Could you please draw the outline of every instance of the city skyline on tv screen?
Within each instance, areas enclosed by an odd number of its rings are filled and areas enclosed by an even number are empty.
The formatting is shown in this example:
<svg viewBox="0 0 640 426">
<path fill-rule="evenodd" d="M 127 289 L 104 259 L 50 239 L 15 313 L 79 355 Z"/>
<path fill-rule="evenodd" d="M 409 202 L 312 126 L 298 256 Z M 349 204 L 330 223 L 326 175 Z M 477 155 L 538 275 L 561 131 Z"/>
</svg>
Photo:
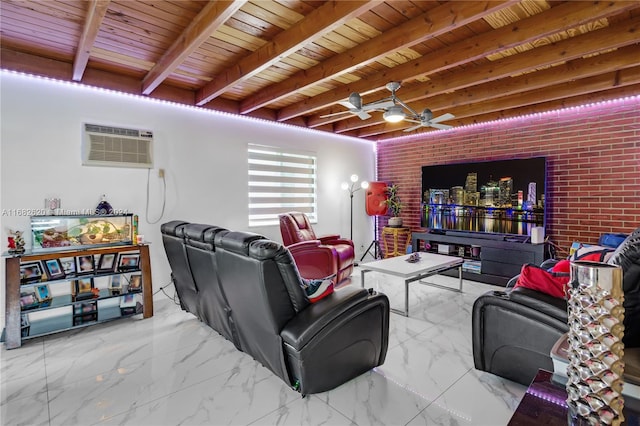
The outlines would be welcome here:
<svg viewBox="0 0 640 426">
<path fill-rule="evenodd" d="M 422 166 L 422 226 L 427 228 L 528 235 L 533 226 L 544 226 L 545 218 L 546 164 L 545 157 L 536 158 L 426 166 Z"/>
</svg>

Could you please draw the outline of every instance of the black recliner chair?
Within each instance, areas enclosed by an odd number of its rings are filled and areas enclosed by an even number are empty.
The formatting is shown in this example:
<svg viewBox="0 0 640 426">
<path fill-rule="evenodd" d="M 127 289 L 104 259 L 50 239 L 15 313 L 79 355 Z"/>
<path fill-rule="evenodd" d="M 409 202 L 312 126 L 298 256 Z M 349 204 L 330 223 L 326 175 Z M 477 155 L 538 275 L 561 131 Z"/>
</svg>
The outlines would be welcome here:
<svg viewBox="0 0 640 426">
<path fill-rule="evenodd" d="M 214 237 L 219 233 L 225 233 L 230 231 L 219 227 L 201 224 L 188 224 L 184 228 L 186 251 L 191 273 L 198 290 L 197 295 L 197 315 L 204 322 L 234 344 L 239 349 L 239 344 L 230 308 L 225 295 L 220 286 L 217 274 L 217 262 L 215 254 Z"/>
<path fill-rule="evenodd" d="M 553 362 L 550 355 L 552 347 L 564 333 L 568 332 L 566 301 L 537 291 L 521 287 L 513 288 L 517 276 L 508 283 L 506 291 L 491 291 L 480 296 L 474 303 L 472 317 L 472 333 L 474 364 L 476 369 L 489 372 L 528 386 L 540 368 L 553 372 Z M 626 347 L 640 347 L 640 228 L 626 238 L 616 249 L 609 262 L 621 266 L 623 270 L 623 280 L 625 316 L 625 333 L 623 341 Z M 548 261 L 541 266 L 550 267 L 552 261 Z"/>
<path fill-rule="evenodd" d="M 346 286 L 313 304 L 309 302 L 301 286 L 302 280 L 290 252 L 281 244 L 252 233 L 226 231 L 219 228 L 187 225 L 184 231 L 188 272 L 196 275 L 196 315 L 200 318 L 229 318 L 231 338 L 239 349 L 250 355 L 288 384 L 303 394 L 322 392 L 332 389 L 384 362 L 388 344 L 389 301 L 385 295 L 361 288 Z M 162 226 L 162 230 L 168 257 L 180 254 L 174 247 L 175 238 L 164 238 L 164 232 L 171 232 L 175 225 Z M 223 315 L 203 314 L 220 308 L 229 310 Z M 207 261 L 204 255 L 205 250 L 215 257 L 215 262 Z M 223 297 L 211 297 L 218 285 Z M 169 261 L 171 265 L 183 266 L 183 262 Z"/>
<path fill-rule="evenodd" d="M 199 318 L 201 318 L 198 306 L 198 289 L 193 279 L 187 255 L 184 241 L 187 222 L 175 220 L 161 225 L 161 230 L 163 243 L 170 267 L 172 271 L 172 281 L 174 282 L 175 290 L 179 298 L 182 309 L 192 313 Z"/>
</svg>

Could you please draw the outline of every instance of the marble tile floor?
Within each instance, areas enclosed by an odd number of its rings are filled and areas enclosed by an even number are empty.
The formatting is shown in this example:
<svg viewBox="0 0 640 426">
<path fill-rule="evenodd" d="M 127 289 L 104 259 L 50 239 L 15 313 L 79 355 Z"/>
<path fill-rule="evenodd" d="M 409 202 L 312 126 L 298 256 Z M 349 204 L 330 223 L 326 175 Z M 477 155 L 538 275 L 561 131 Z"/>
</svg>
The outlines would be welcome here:
<svg viewBox="0 0 640 426">
<path fill-rule="evenodd" d="M 414 283 L 410 287 L 410 309 L 409 318 L 391 313 L 389 346 L 385 363 L 331 391 L 303 398 L 249 356 L 236 350 L 233 345 L 160 294 L 155 301 L 155 316 L 149 319 L 137 317 L 94 326 L 27 341 L 21 349 L 1 350 L 0 425 L 11 425 L 359 425 L 506 425 L 525 392 L 525 387 L 473 368 L 471 337 L 471 310 L 475 297 L 496 287 L 465 280 L 462 294 Z M 399 279 L 372 272 L 366 274 L 366 286 L 388 294 L 393 306 L 401 307 L 403 300 L 403 282 Z M 437 275 L 427 279 L 455 288 L 458 279 Z M 356 268 L 350 285 L 360 285 L 360 271 Z"/>
</svg>

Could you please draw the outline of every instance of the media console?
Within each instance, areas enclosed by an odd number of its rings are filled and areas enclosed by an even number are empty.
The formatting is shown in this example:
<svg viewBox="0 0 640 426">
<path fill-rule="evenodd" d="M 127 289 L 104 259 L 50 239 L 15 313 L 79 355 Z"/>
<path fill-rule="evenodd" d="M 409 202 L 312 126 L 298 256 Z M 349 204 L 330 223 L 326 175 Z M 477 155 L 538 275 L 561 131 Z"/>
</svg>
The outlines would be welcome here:
<svg viewBox="0 0 640 426">
<path fill-rule="evenodd" d="M 546 258 L 545 244 L 531 244 L 528 239 L 517 236 L 489 234 L 474 234 L 452 231 L 446 231 L 446 233 L 412 232 L 412 251 L 427 251 L 436 252 L 463 257 L 468 264 L 475 267 L 463 268 L 463 278 L 495 285 L 506 285 L 509 279 L 518 274 L 524 264 L 530 263 L 540 265 Z"/>
</svg>

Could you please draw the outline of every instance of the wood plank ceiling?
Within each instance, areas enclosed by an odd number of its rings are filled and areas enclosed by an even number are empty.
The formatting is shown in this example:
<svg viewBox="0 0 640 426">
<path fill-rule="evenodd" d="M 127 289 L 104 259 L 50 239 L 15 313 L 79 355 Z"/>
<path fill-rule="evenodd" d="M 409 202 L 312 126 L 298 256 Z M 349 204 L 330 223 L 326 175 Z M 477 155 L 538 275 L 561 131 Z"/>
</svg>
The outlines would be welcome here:
<svg viewBox="0 0 640 426">
<path fill-rule="evenodd" d="M 399 0 L 375 1 L 257 0 L 245 1 L 153 0 L 2 0 L 0 7 L 1 68 L 112 89 L 373 140 L 378 140 L 436 130 L 429 126 L 406 132 L 415 122 L 387 123 L 381 110 L 369 111 L 370 118 L 362 119 L 337 102 L 346 101 L 352 92 L 359 93 L 365 105 L 391 96 L 387 82 L 402 82 L 396 97 L 420 115 L 426 107 L 437 117 L 448 112 L 455 116 L 442 124 L 458 126 L 615 98 L 640 94 L 640 1 L 411 1 Z"/>
</svg>

